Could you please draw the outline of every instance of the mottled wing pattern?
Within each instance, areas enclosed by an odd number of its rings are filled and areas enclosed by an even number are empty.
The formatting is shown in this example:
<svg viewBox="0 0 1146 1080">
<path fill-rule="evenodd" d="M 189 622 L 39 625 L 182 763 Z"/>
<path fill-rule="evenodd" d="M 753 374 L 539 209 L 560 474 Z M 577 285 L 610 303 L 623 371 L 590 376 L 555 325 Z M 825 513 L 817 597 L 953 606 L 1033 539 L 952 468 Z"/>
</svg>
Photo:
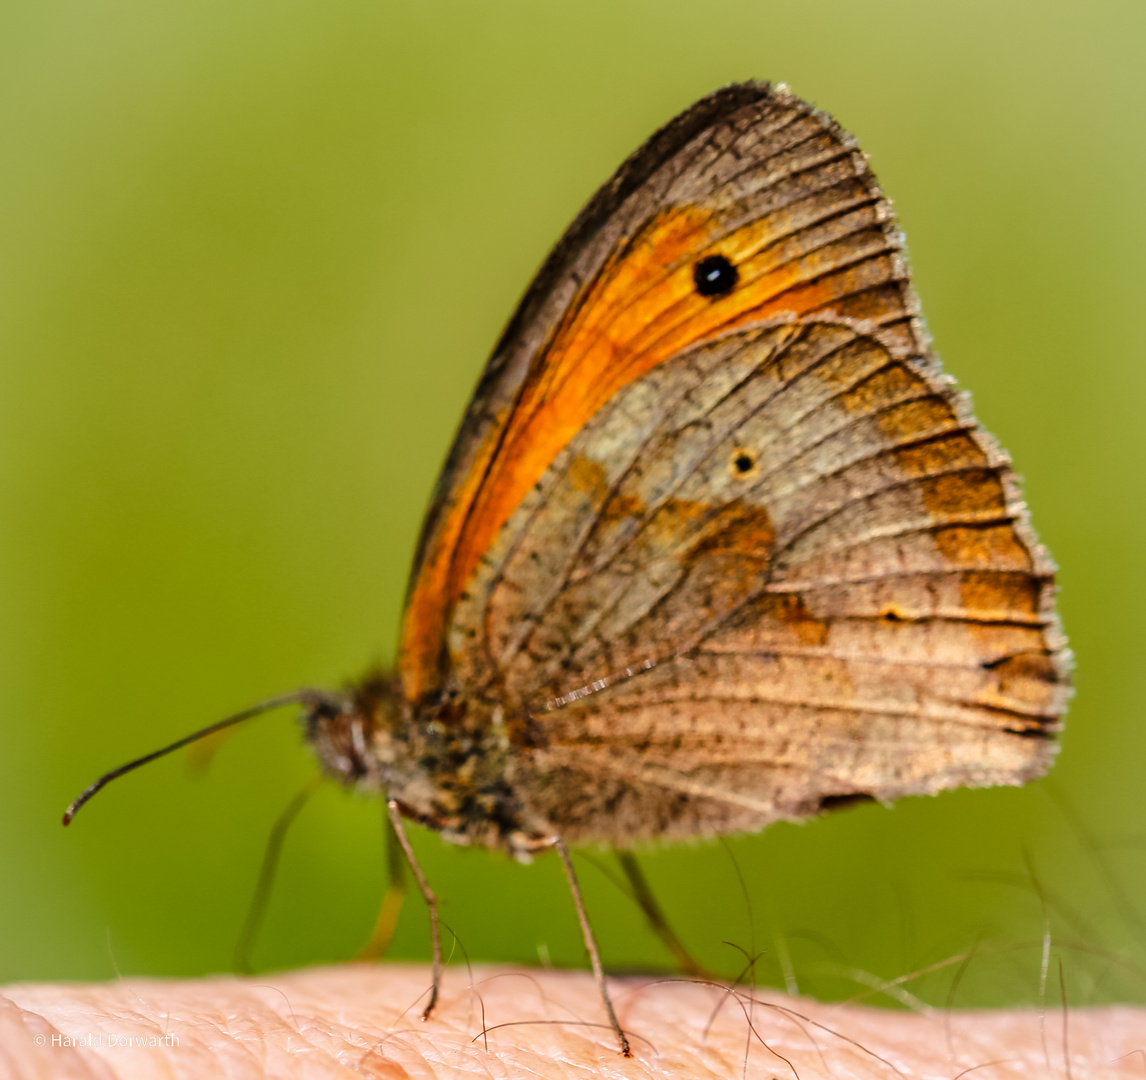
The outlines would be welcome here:
<svg viewBox="0 0 1146 1080">
<path fill-rule="evenodd" d="M 504 715 L 515 747 L 510 773 L 531 830 L 612 841 L 757 828 L 777 818 L 799 818 L 854 795 L 885 799 L 957 786 L 1021 782 L 1046 768 L 1066 696 L 1065 651 L 1053 612 L 1052 568 L 1031 534 L 1005 457 L 981 430 L 925 349 L 891 211 L 858 151 L 830 120 L 785 93 L 758 87 L 662 158 L 570 251 L 558 280 L 526 302 L 478 396 L 482 418 L 458 439 L 439 515 L 428 529 L 406 620 L 402 675 L 410 698 L 443 689 Z M 692 273 L 698 260 L 716 253 L 736 267 L 739 280 L 727 295 L 699 296 Z"/>
</svg>

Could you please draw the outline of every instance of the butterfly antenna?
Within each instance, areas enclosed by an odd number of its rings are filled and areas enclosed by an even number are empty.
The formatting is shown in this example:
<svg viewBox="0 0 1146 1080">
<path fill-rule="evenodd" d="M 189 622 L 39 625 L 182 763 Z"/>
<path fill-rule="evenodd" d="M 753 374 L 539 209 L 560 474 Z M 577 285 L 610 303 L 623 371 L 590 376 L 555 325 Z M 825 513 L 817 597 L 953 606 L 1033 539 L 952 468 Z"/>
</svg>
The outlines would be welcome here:
<svg viewBox="0 0 1146 1080">
<path fill-rule="evenodd" d="M 291 704 L 310 704 L 325 699 L 326 695 L 305 688 L 265 700 L 191 734 L 171 744 L 125 764 L 104 774 L 86 788 L 66 809 L 63 816 L 63 824 L 67 826 L 82 806 L 110 782 L 140 767 L 182 748 L 189 744 L 266 712 Z"/>
</svg>

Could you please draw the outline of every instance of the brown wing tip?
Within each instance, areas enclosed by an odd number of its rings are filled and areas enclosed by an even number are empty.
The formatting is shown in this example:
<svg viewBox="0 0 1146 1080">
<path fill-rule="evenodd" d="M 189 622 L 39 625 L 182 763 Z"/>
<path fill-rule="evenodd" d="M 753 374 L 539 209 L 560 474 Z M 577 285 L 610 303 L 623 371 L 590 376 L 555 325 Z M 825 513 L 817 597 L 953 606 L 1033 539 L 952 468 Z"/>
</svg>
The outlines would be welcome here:
<svg viewBox="0 0 1146 1080">
<path fill-rule="evenodd" d="M 494 351 L 495 358 L 530 317 L 549 291 L 554 280 L 564 274 L 587 240 L 614 211 L 664 163 L 701 133 L 746 107 L 768 101 L 793 101 L 794 97 L 783 83 L 774 85 L 767 81 L 747 81 L 724 86 L 697 100 L 658 129 L 628 157 L 582 209 L 548 257 L 508 323 Z"/>
</svg>

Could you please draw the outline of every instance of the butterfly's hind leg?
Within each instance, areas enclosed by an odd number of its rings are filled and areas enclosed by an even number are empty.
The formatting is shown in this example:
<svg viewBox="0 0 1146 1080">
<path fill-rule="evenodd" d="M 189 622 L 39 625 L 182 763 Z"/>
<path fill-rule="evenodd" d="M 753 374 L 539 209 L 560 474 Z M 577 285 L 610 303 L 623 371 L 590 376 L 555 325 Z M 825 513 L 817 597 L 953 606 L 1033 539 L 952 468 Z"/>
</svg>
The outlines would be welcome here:
<svg viewBox="0 0 1146 1080">
<path fill-rule="evenodd" d="M 629 850 L 616 849 L 614 853 L 628 881 L 632 897 L 644 914 L 650 926 L 674 958 L 682 971 L 690 977 L 714 981 L 716 977 L 697 962 L 675 932 L 655 897 L 635 855 Z"/>
<path fill-rule="evenodd" d="M 255 890 L 234 953 L 234 965 L 237 971 L 248 974 L 253 971 L 251 956 L 254 943 L 264 919 L 287 831 L 305 805 L 324 779 L 323 774 L 318 774 L 295 796 L 276 820 L 269 836 Z"/>
<path fill-rule="evenodd" d="M 392 939 L 405 898 L 407 890 L 403 852 L 388 812 L 384 816 L 384 825 L 387 871 L 387 885 L 376 922 L 368 942 L 357 955 L 356 959 L 366 961 L 378 960 L 385 954 Z"/>
<path fill-rule="evenodd" d="M 388 816 L 398 841 L 429 911 L 432 952 L 432 985 L 430 999 L 422 1015 L 423 1020 L 428 1019 L 437 1003 L 442 979 L 442 960 L 437 897 L 429 887 L 404 829 L 398 803 L 392 799 L 388 799 L 386 804 Z"/>
<path fill-rule="evenodd" d="M 549 842 L 559 853 L 574 901 L 586 947 L 602 1001 L 610 1023 L 619 1041 L 622 1052 L 625 1057 L 631 1057 L 632 1053 L 627 1036 L 619 1024 L 607 986 L 595 939 L 584 907 L 578 882 L 569 851 L 564 841 L 559 836 L 551 838 Z"/>
</svg>

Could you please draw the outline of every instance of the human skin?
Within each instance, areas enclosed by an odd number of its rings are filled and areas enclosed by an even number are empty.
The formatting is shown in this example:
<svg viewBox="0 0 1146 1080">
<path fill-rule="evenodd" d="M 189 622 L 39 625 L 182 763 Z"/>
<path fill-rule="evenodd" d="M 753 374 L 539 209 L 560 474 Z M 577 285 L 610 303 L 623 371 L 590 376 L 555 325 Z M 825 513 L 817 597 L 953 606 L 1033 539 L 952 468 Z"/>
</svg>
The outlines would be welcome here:
<svg viewBox="0 0 1146 1080">
<path fill-rule="evenodd" d="M 418 1017 L 429 983 L 428 969 L 419 965 L 355 964 L 285 973 L 186 980 L 129 979 L 95 984 L 16 984 L 0 989 L 0 1078 L 86 1078 L 224 1077 L 368 1077 L 390 1080 L 463 1076 L 566 1078 L 593 1076 L 624 1078 L 812 1078 L 963 1077 L 1129 1077 L 1146 1075 L 1146 1009 L 1123 1007 L 1069 1010 L 1064 1039 L 1062 1011 L 938 1012 L 923 1016 L 853 1005 L 828 1005 L 767 992 L 753 996 L 695 982 L 644 978 L 610 980 L 619 1017 L 633 1044 L 633 1058 L 622 1058 L 604 1018 L 592 979 L 585 973 L 503 968 L 449 968 L 438 1008 L 428 1023 Z"/>
</svg>

